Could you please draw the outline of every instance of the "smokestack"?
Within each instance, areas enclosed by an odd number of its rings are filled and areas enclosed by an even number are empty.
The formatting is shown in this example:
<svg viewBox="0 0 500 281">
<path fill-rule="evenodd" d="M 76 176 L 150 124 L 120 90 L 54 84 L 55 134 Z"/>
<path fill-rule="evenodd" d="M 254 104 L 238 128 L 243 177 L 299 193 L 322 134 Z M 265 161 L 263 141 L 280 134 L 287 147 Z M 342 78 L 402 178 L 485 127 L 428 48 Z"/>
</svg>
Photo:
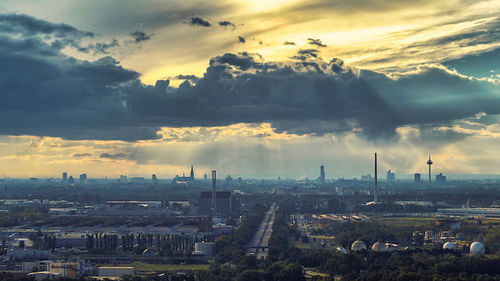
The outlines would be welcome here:
<svg viewBox="0 0 500 281">
<path fill-rule="evenodd" d="M 377 188 L 378 190 L 377 183 L 377 153 L 375 153 L 375 165 L 374 169 L 375 167 L 374 174 L 375 174 L 374 179 L 374 202 L 376 205 L 378 201 L 377 200 Z"/>
<path fill-rule="evenodd" d="M 211 203 L 212 215 L 215 216 L 217 215 L 216 208 L 216 172 L 214 169 L 212 172 L 212 201 Z"/>
</svg>

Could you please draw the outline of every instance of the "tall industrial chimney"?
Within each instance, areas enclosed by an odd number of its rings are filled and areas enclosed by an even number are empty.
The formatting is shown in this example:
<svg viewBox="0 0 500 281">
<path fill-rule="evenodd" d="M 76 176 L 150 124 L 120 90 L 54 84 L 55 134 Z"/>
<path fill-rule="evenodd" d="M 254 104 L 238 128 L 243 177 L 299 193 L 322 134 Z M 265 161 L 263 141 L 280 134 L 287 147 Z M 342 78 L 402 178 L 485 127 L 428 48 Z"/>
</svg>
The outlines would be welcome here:
<svg viewBox="0 0 500 281">
<path fill-rule="evenodd" d="M 378 203 L 377 198 L 377 188 L 378 190 L 377 183 L 377 153 L 375 153 L 375 160 L 374 175 L 374 203 L 376 204 Z"/>
<path fill-rule="evenodd" d="M 214 169 L 212 172 L 212 194 L 211 207 L 212 215 L 215 216 L 217 215 L 216 204 L 216 172 Z"/>
</svg>

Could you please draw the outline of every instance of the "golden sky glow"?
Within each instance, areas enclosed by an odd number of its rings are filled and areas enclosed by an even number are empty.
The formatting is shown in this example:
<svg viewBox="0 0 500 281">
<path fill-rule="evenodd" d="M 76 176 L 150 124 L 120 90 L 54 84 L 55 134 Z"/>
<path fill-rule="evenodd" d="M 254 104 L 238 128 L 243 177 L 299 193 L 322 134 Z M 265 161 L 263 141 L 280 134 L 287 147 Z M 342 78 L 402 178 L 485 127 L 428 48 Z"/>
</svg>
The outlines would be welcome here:
<svg viewBox="0 0 500 281">
<path fill-rule="evenodd" d="M 122 67 L 138 72 L 143 83 L 153 85 L 159 80 L 169 79 L 171 87 L 178 87 L 184 80 L 175 77 L 182 74 L 203 77 L 212 58 L 228 53 L 259 53 L 266 62 L 292 62 L 299 50 L 316 49 L 321 60 L 327 61 L 339 57 L 352 67 L 376 71 L 394 77 L 403 73 L 418 73 L 421 67 L 430 65 L 444 69 L 441 63 L 500 48 L 500 36 L 489 32 L 499 28 L 500 1 L 472 1 L 454 0 L 444 1 L 308 0 L 195 1 L 69 0 L 65 1 L 51 0 L 30 1 L 4 0 L 0 4 L 0 13 L 25 14 L 55 23 L 64 23 L 98 35 L 83 40 L 88 43 L 120 41 L 120 45 L 112 48 L 105 54 L 82 53 L 68 45 L 63 54 L 83 60 L 95 61 L 105 55 L 118 59 Z M 215 168 L 224 170 L 223 174 L 276 176 L 283 175 L 316 177 L 318 165 L 326 164 L 328 176 L 353 176 L 370 171 L 370 156 L 374 150 L 381 150 L 381 168 L 407 174 L 425 170 L 421 157 L 432 151 L 437 171 L 448 173 L 499 173 L 494 167 L 500 166 L 500 150 L 497 144 L 500 137 L 500 127 L 497 120 L 486 124 L 472 119 L 455 120 L 446 126 L 436 125 L 432 130 L 446 133 L 450 130 L 465 137 L 446 142 L 434 139 L 427 142 L 417 126 L 403 126 L 396 129 L 400 138 L 388 141 L 365 140 L 351 131 L 338 134 L 296 134 L 276 131 L 268 122 L 247 123 L 210 127 L 163 127 L 158 132 L 159 139 L 126 142 L 122 141 L 68 140 L 53 137 L 0 135 L 0 177 L 57 176 L 64 170 L 75 176 L 84 172 L 97 177 L 116 177 L 121 174 L 148 176 L 154 173 L 164 178 L 187 171 L 191 163 L 201 174 Z M 131 43 L 130 33 L 135 30 L 142 30 L 152 38 L 137 44 Z M 194 15 L 210 23 L 208 27 L 187 24 Z M 491 69 L 491 77 L 477 77 L 498 85 L 498 73 Z M 446 69 L 455 75 L 468 79 L 469 75 Z M 232 23 L 225 26 L 219 25 L 223 20 Z"/>
</svg>

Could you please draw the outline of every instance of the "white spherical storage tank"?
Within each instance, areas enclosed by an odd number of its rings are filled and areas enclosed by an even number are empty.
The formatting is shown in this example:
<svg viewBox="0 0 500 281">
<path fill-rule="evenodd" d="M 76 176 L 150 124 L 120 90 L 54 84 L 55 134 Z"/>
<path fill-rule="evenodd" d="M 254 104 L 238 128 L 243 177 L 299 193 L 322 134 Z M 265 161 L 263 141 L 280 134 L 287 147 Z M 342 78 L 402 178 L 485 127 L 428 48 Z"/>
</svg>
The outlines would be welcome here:
<svg viewBox="0 0 500 281">
<path fill-rule="evenodd" d="M 386 245 L 384 243 L 380 242 L 377 242 L 372 245 L 372 251 L 377 252 L 383 252 L 387 251 Z"/>
<path fill-rule="evenodd" d="M 483 243 L 479 242 L 475 242 L 470 245 L 470 254 L 473 256 L 480 256 L 484 255 L 485 251 L 485 249 Z"/>
<path fill-rule="evenodd" d="M 446 250 L 453 250 L 455 248 L 455 244 L 452 242 L 446 242 L 445 244 L 444 242 L 443 249 Z"/>
<path fill-rule="evenodd" d="M 360 251 L 365 250 L 367 249 L 366 245 L 363 241 L 357 240 L 353 242 L 351 246 L 351 251 Z"/>
</svg>

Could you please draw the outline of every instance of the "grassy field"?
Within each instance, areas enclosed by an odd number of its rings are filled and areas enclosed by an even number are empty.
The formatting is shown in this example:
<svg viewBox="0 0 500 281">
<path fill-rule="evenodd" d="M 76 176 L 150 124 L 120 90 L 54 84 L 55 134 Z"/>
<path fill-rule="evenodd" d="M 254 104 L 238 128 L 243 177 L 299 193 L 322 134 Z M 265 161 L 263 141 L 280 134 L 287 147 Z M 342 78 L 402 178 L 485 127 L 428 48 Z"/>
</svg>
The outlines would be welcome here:
<svg viewBox="0 0 500 281">
<path fill-rule="evenodd" d="M 302 243 L 299 241 L 295 241 L 293 244 L 296 248 L 301 249 L 311 249 L 311 247 L 309 243 Z"/>
<path fill-rule="evenodd" d="M 185 265 L 179 264 L 151 264 L 139 262 L 132 262 L 134 263 L 115 265 L 118 266 L 130 266 L 134 268 L 134 270 L 143 271 L 147 271 L 160 272 L 176 270 L 206 270 L 208 269 L 210 264 L 183 264 Z"/>
<path fill-rule="evenodd" d="M 416 226 L 414 227 L 425 226 L 434 225 L 437 219 L 436 218 L 428 217 L 372 217 L 372 221 L 373 221 L 393 226 Z"/>
<path fill-rule="evenodd" d="M 319 272 L 319 269 L 316 267 L 304 267 L 304 272 L 305 270 L 306 276 L 307 276 L 311 278 L 317 276 L 315 277 L 327 278 L 331 276 L 328 274 Z"/>
</svg>

